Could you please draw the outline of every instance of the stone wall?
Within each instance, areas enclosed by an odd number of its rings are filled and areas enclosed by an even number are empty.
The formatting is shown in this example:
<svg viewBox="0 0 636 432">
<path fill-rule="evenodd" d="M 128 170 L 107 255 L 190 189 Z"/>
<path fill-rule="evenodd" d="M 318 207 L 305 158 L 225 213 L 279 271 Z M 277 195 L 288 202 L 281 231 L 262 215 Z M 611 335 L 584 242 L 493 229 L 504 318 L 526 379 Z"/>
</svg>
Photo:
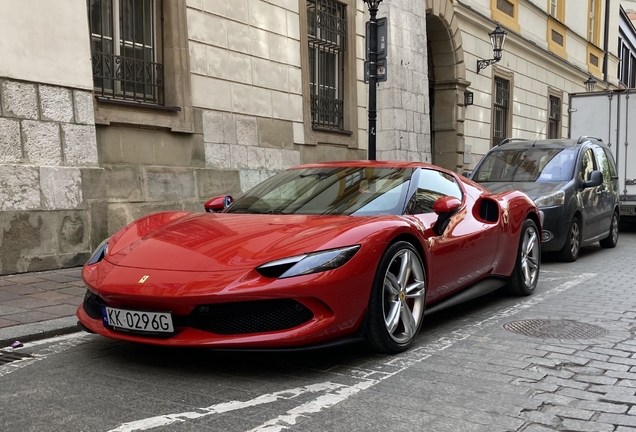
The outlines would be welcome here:
<svg viewBox="0 0 636 432">
<path fill-rule="evenodd" d="M 0 274 L 40 270 L 82 264 L 87 258 L 94 243 L 104 235 L 105 202 L 103 198 L 101 179 L 103 171 L 98 165 L 95 129 L 93 118 L 92 92 L 63 87 L 0 78 Z"/>
<path fill-rule="evenodd" d="M 431 141 L 429 107 L 427 42 L 426 31 L 426 0 L 393 0 L 380 4 L 378 17 L 387 17 L 389 22 L 388 67 L 388 81 L 379 84 L 377 96 L 378 116 L 377 155 L 378 159 L 394 159 L 431 162 Z"/>
</svg>

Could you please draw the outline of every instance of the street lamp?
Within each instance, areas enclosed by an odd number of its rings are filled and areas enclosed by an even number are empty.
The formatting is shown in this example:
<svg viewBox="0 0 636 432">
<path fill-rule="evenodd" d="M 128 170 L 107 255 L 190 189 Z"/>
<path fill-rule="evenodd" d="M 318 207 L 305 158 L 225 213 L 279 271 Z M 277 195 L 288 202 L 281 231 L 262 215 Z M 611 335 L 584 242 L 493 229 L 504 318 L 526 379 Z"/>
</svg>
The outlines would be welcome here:
<svg viewBox="0 0 636 432">
<path fill-rule="evenodd" d="M 377 110 L 377 19 L 377 14 L 379 5 L 383 0 L 362 0 L 368 5 L 370 16 L 369 34 L 367 35 L 370 39 L 369 48 L 369 92 L 368 115 L 368 156 L 369 160 L 376 160 L 376 132 Z"/>
<path fill-rule="evenodd" d="M 477 60 L 477 73 L 489 66 L 500 61 L 502 57 L 502 52 L 506 37 L 507 33 L 497 24 L 495 30 L 489 34 L 490 39 L 493 52 L 493 58 L 486 60 Z"/>
<path fill-rule="evenodd" d="M 584 84 L 586 88 L 587 92 L 593 92 L 597 83 L 597 82 L 591 75 L 584 83 Z"/>
</svg>

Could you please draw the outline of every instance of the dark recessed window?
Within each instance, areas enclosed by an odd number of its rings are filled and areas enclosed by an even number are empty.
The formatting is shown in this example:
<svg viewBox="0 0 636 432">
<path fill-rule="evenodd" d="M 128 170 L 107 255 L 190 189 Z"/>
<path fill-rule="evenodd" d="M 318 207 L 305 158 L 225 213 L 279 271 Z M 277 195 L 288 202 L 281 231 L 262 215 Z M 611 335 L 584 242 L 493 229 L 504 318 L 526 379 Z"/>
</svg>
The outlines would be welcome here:
<svg viewBox="0 0 636 432">
<path fill-rule="evenodd" d="M 515 5 L 512 3 L 506 0 L 497 0 L 497 9 L 512 17 L 514 17 L 514 11 Z"/>
<path fill-rule="evenodd" d="M 564 40 L 563 35 L 558 32 L 554 30 L 552 30 L 551 33 L 551 37 L 553 41 L 561 46 L 565 45 L 564 44 Z"/>
<path fill-rule="evenodd" d="M 599 59 L 596 55 L 592 54 L 590 54 L 589 57 L 589 63 L 594 66 L 597 67 L 599 66 Z"/>
</svg>

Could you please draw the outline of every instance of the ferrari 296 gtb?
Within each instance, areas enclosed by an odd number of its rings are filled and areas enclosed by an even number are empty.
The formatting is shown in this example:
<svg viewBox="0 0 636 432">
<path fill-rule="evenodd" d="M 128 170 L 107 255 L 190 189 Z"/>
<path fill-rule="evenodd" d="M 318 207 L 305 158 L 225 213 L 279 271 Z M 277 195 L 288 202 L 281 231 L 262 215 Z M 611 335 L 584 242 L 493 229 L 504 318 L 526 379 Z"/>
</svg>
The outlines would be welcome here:
<svg viewBox="0 0 636 432">
<path fill-rule="evenodd" d="M 234 200 L 226 195 L 206 202 L 206 212 L 165 211 L 136 220 L 102 243 L 81 273 L 88 289 L 77 315 L 83 329 L 108 337 L 149 344 L 230 349 L 292 349 L 324 346 L 364 340 L 374 351 L 392 353 L 402 351 L 413 345 L 425 315 L 505 286 L 516 295 L 530 295 L 537 287 L 540 265 L 541 213 L 524 192 L 510 191 L 494 194 L 478 184 L 451 171 L 423 163 L 405 162 L 353 161 L 303 165 L 278 173 Z"/>
</svg>

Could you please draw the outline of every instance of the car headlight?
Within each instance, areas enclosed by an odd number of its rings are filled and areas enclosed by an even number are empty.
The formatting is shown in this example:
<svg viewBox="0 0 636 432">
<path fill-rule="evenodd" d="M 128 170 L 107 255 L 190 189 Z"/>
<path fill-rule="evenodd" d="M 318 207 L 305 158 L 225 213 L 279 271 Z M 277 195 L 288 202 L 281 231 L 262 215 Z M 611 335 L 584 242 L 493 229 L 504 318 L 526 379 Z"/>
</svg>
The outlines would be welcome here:
<svg viewBox="0 0 636 432">
<path fill-rule="evenodd" d="M 334 269 L 343 265 L 351 259 L 360 248 L 360 244 L 348 247 L 328 250 L 286 258 L 269 262 L 257 267 L 256 270 L 264 276 L 275 278 L 285 278 L 321 272 Z"/>
<path fill-rule="evenodd" d="M 91 265 L 100 262 L 105 256 L 108 252 L 108 242 L 111 238 L 107 238 L 98 246 L 93 254 L 89 260 L 88 259 L 87 265 Z"/>
<path fill-rule="evenodd" d="M 552 206 L 563 205 L 565 200 L 565 191 L 559 191 L 554 193 L 542 196 L 535 199 L 535 203 L 537 207 L 545 207 Z"/>
</svg>

